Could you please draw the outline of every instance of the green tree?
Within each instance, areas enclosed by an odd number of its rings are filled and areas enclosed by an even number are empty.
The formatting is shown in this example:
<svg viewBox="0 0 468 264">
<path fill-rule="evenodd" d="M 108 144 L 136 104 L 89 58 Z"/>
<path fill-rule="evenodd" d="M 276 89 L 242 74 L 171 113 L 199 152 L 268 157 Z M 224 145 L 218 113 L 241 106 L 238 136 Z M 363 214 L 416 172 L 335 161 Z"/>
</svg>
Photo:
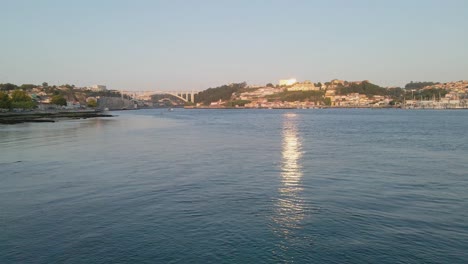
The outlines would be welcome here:
<svg viewBox="0 0 468 264">
<path fill-rule="evenodd" d="M 60 85 L 60 87 L 69 89 L 73 89 L 75 86 L 76 85 L 65 84 L 64 85 Z"/>
<path fill-rule="evenodd" d="M 67 105 L 67 101 L 66 100 L 63 96 L 59 95 L 56 95 L 52 97 L 51 102 L 52 104 L 65 106 Z"/>
<path fill-rule="evenodd" d="M 20 87 L 20 89 L 25 90 L 31 90 L 36 87 L 37 87 L 37 85 L 31 84 L 22 84 Z"/>
<path fill-rule="evenodd" d="M 446 95 L 448 91 L 444 89 L 429 88 L 431 89 L 427 89 L 419 90 L 417 94 L 418 94 L 417 97 L 428 100 L 437 99 L 439 100 Z"/>
<path fill-rule="evenodd" d="M 373 84 L 372 83 L 363 81 L 363 82 L 359 84 L 353 83 L 348 86 L 349 87 L 338 86 L 335 92 L 339 95 L 346 95 L 351 93 L 355 93 L 364 94 L 368 96 L 379 95 L 387 95 L 388 91 L 384 88 L 377 85 Z"/>
<path fill-rule="evenodd" d="M 4 83 L 6 84 L 0 84 L 0 90 L 11 91 L 9 90 L 14 90 L 20 88 L 17 85 L 9 83 Z"/>
<path fill-rule="evenodd" d="M 215 102 L 220 100 L 225 101 L 230 100 L 233 94 L 241 91 L 248 85 L 244 82 L 242 83 L 233 83 L 228 85 L 224 85 L 219 87 L 211 88 L 208 89 L 198 93 L 195 98 L 197 103 L 203 103 L 204 105 L 208 105 L 212 102 Z"/>
<path fill-rule="evenodd" d="M 95 99 L 91 98 L 88 100 L 87 101 L 87 106 L 93 108 L 97 107 L 97 101 Z"/>
<path fill-rule="evenodd" d="M 14 90 L 11 96 L 13 102 L 25 102 L 30 101 L 32 100 L 30 96 L 24 91 L 20 90 Z"/>
<path fill-rule="evenodd" d="M 12 93 L 11 98 L 12 102 L 11 104 L 11 108 L 29 109 L 34 108 L 36 104 L 35 103 L 32 99 L 25 91 L 19 90 L 14 90 Z"/>
<path fill-rule="evenodd" d="M 423 88 L 427 86 L 430 86 L 435 84 L 439 84 L 439 82 L 415 82 L 411 81 L 411 82 L 405 85 L 405 89 L 413 89 L 418 90 Z"/>
<path fill-rule="evenodd" d="M 266 87 L 272 87 L 273 89 L 274 85 L 272 83 L 268 83 L 267 85 L 266 83 Z"/>
<path fill-rule="evenodd" d="M 11 107 L 11 100 L 8 94 L 0 91 L 0 109 L 10 109 Z"/>
<path fill-rule="evenodd" d="M 48 83 L 47 82 L 43 82 L 42 85 L 44 88 L 47 87 L 48 87 Z"/>
</svg>

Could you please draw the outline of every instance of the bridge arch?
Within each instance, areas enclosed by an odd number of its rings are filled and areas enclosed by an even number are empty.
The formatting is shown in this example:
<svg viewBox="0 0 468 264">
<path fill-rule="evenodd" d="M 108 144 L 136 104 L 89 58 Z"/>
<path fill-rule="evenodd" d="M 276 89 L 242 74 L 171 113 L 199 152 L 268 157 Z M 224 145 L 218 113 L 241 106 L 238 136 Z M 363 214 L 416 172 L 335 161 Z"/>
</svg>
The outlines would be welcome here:
<svg viewBox="0 0 468 264">
<path fill-rule="evenodd" d="M 190 102 L 194 103 L 195 101 L 195 95 L 199 92 L 197 91 L 122 91 L 123 94 L 126 94 L 135 97 L 149 96 L 157 94 L 168 94 L 177 98 L 185 102 Z"/>
</svg>

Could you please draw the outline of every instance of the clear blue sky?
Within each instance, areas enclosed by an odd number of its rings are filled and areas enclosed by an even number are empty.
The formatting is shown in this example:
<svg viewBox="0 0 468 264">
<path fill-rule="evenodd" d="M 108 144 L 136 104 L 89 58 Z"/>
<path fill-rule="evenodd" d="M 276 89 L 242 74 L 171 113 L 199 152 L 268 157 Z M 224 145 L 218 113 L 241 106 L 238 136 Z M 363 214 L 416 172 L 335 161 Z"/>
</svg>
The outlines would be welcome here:
<svg viewBox="0 0 468 264">
<path fill-rule="evenodd" d="M 250 84 L 263 84 L 291 77 L 301 80 L 326 81 L 336 78 L 350 80 L 369 80 L 383 86 L 402 85 L 410 81 L 446 81 L 468 79 L 468 1 L 464 0 L 381 0 L 263 1 L 199 1 L 61 0 L 0 0 L 0 83 L 9 82 L 18 84 L 48 82 L 52 84 L 70 83 L 78 85 L 105 84 L 112 89 L 202 89 L 228 83 L 246 81 Z"/>
</svg>

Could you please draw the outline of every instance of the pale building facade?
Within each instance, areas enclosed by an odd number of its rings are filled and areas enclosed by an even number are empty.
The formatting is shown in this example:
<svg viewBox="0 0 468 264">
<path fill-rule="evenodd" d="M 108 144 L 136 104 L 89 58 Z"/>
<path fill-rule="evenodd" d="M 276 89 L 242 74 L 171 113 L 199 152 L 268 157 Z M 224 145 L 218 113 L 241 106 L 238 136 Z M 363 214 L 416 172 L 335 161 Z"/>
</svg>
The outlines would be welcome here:
<svg viewBox="0 0 468 264">
<path fill-rule="evenodd" d="M 289 91 L 316 91 L 320 90 L 320 87 L 315 86 L 315 84 L 309 81 L 304 81 L 306 82 L 297 83 L 286 89 Z"/>
<path fill-rule="evenodd" d="M 99 92 L 106 91 L 107 89 L 105 85 L 92 85 L 90 88 L 90 90 Z"/>
<path fill-rule="evenodd" d="M 297 81 L 297 80 L 293 78 L 291 79 L 287 79 L 279 80 L 279 85 L 282 86 L 289 86 L 294 85 Z"/>
</svg>

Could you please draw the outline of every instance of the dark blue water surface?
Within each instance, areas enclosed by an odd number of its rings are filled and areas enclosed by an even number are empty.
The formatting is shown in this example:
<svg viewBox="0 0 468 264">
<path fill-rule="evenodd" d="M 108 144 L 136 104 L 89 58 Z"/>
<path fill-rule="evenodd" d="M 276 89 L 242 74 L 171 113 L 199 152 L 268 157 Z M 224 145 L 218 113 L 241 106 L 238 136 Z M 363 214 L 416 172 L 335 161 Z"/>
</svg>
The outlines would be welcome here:
<svg viewBox="0 0 468 264">
<path fill-rule="evenodd" d="M 342 110 L 189 110 L 177 109 L 173 112 L 162 110 L 149 110 L 114 112 L 120 116 L 112 118 L 64 121 L 48 124 L 27 124 L 0 126 L 0 263 L 468 263 L 468 111 Z"/>
</svg>

